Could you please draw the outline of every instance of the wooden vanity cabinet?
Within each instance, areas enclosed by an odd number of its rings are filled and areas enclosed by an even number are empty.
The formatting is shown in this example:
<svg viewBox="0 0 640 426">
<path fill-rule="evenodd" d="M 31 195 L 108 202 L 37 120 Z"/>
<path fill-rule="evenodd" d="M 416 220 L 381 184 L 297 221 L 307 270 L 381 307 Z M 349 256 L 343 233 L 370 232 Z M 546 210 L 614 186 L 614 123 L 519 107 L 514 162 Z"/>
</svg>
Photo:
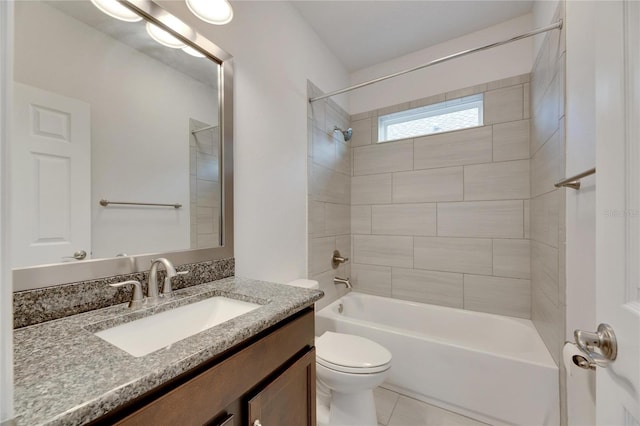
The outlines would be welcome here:
<svg viewBox="0 0 640 426">
<path fill-rule="evenodd" d="M 114 424 L 126 426 L 141 425 L 155 425 L 268 426 L 316 426 L 315 387 L 314 309 L 308 308 L 285 320 L 258 336 L 253 340 L 219 359 L 211 365 L 188 374 L 97 420 L 94 424 Z"/>
</svg>

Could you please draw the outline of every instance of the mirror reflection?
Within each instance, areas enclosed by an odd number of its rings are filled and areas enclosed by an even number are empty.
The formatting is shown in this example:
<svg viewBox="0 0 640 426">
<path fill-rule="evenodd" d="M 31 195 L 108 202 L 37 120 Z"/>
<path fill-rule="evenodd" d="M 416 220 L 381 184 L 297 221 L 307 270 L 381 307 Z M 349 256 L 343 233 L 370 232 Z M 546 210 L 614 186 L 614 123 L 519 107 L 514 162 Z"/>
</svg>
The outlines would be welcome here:
<svg viewBox="0 0 640 426">
<path fill-rule="evenodd" d="M 153 40 L 145 30 L 145 22 L 123 22 L 107 16 L 87 1 L 30 1 L 15 3 L 14 116 L 12 126 L 12 249 L 13 267 L 19 267 L 187 249 L 217 247 L 221 240 L 221 186 L 220 111 L 218 89 L 220 66 L 192 50 L 166 47 Z"/>
</svg>

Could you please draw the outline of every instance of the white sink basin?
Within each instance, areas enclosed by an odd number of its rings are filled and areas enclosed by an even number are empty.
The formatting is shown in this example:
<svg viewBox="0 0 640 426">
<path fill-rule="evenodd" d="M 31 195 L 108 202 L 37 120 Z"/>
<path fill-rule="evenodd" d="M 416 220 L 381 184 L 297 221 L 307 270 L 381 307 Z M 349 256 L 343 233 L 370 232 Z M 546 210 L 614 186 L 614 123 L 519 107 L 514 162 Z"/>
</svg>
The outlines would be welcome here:
<svg viewBox="0 0 640 426">
<path fill-rule="evenodd" d="M 136 357 L 140 357 L 165 347 L 255 309 L 262 305 L 223 297 L 213 297 L 195 303 L 179 307 L 94 333 L 95 335 Z"/>
</svg>

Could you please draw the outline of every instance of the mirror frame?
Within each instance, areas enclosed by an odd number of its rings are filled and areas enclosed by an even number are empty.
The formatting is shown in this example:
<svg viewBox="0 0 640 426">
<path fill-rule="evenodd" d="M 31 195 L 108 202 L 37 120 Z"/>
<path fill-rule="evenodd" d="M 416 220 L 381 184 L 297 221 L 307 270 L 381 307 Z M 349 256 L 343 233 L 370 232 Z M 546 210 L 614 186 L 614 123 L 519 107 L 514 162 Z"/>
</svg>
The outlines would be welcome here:
<svg viewBox="0 0 640 426">
<path fill-rule="evenodd" d="M 220 120 L 222 127 L 221 160 L 222 158 L 221 217 L 222 225 L 221 246 L 202 249 L 192 249 L 108 258 L 65 263 L 40 265 L 13 269 L 13 291 L 28 290 L 81 281 L 96 279 L 111 276 L 139 272 L 148 270 L 151 260 L 160 256 L 168 258 L 175 266 L 234 257 L 233 218 L 233 71 L 232 56 L 196 31 L 192 35 L 177 32 L 162 22 L 163 17 L 172 14 L 151 0 L 119 0 L 122 4 L 139 14 L 147 21 L 154 23 L 195 49 L 220 66 L 218 86 L 218 96 L 220 108 Z"/>
</svg>

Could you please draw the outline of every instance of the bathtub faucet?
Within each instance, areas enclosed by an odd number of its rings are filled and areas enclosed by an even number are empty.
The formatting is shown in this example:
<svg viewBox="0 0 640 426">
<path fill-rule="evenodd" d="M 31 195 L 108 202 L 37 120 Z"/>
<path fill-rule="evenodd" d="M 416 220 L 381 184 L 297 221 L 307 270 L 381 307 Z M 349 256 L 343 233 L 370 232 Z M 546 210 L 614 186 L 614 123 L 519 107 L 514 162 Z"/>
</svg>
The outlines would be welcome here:
<svg viewBox="0 0 640 426">
<path fill-rule="evenodd" d="M 343 284 L 345 285 L 347 289 L 352 289 L 352 286 L 349 278 L 345 278 L 337 277 L 338 276 L 334 277 L 334 284 Z"/>
</svg>

